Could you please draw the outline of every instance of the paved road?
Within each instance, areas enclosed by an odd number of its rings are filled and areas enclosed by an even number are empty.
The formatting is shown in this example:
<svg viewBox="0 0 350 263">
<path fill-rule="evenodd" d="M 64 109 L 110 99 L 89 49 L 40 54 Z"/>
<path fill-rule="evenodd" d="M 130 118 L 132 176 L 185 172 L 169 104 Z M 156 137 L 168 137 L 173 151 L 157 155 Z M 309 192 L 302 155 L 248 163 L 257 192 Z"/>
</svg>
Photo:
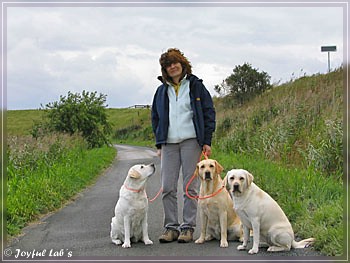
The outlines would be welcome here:
<svg viewBox="0 0 350 263">
<path fill-rule="evenodd" d="M 119 193 L 120 188 L 130 167 L 138 163 L 155 163 L 158 169 L 148 182 L 147 191 L 149 197 L 154 197 L 160 187 L 159 160 L 154 151 L 148 148 L 116 145 L 118 156 L 111 166 L 97 181 L 94 185 L 80 193 L 74 202 L 70 203 L 58 211 L 45 217 L 38 223 L 25 228 L 23 235 L 13 240 L 9 247 L 4 252 L 3 259 L 19 260 L 27 258 L 37 260 L 47 259 L 52 260 L 63 260 L 70 263 L 76 260 L 131 260 L 202 260 L 227 260 L 234 261 L 263 259 L 268 262 L 281 259 L 316 260 L 324 259 L 320 254 L 310 249 L 293 250 L 287 253 L 267 253 L 265 248 L 257 255 L 249 255 L 244 251 L 236 251 L 237 242 L 229 242 L 229 248 L 219 248 L 219 241 L 211 241 L 199 246 L 193 243 L 181 244 L 175 242 L 167 244 L 159 244 L 158 238 L 162 231 L 163 210 L 160 197 L 149 205 L 149 234 L 154 243 L 152 246 L 146 246 L 142 243 L 132 244 L 132 248 L 124 249 L 111 243 L 109 235 L 110 229 L 110 222 Z M 199 226 L 194 234 L 195 238 L 199 236 Z M 180 191 L 179 201 L 183 199 Z"/>
</svg>

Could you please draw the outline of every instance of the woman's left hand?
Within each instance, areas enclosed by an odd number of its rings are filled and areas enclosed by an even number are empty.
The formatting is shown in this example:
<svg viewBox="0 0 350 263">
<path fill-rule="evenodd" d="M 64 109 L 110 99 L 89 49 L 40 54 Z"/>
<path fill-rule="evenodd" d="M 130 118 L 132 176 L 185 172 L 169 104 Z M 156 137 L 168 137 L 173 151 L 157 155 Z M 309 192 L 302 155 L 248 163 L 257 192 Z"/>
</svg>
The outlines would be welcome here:
<svg viewBox="0 0 350 263">
<path fill-rule="evenodd" d="M 202 151 L 203 149 L 203 153 L 208 157 L 210 157 L 211 153 L 212 153 L 211 150 L 211 146 L 207 145 L 204 145 Z"/>
</svg>

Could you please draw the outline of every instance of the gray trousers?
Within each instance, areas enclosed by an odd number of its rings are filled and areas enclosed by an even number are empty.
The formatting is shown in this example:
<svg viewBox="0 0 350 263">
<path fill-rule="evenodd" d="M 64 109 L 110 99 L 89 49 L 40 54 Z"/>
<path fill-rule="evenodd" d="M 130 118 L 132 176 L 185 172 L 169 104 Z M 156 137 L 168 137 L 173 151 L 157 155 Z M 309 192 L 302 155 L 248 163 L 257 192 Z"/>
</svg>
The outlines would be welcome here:
<svg viewBox="0 0 350 263">
<path fill-rule="evenodd" d="M 161 174 L 163 191 L 162 200 L 164 211 L 164 227 L 168 228 L 177 229 L 187 228 L 188 227 L 193 228 L 196 226 L 197 204 L 197 200 L 188 198 L 185 191 L 188 182 L 193 175 L 200 157 L 201 151 L 202 150 L 196 139 L 189 139 L 179 143 L 162 145 L 161 156 Z M 177 189 L 180 171 L 182 167 L 183 181 L 184 204 L 183 209 L 183 220 L 181 224 L 179 224 L 178 215 L 178 206 Z M 197 177 L 190 185 L 187 192 L 192 196 L 198 196 L 199 182 Z"/>
</svg>

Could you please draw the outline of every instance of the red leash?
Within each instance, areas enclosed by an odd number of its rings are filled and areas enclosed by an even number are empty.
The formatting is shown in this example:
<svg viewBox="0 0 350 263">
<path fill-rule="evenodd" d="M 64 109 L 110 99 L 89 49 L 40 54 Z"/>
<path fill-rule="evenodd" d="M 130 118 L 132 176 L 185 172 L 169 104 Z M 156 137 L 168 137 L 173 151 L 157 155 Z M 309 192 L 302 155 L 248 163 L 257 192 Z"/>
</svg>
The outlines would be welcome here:
<svg viewBox="0 0 350 263">
<path fill-rule="evenodd" d="M 200 196 L 191 196 L 188 192 L 188 188 L 192 182 L 195 178 L 196 177 L 195 172 L 189 181 L 186 186 L 186 194 L 189 198 L 194 199 L 206 199 L 212 197 L 216 195 L 223 190 L 224 186 L 221 188 L 216 192 L 210 195 L 202 197 Z M 162 192 L 163 189 L 162 186 L 156 195 L 156 196 L 151 199 L 147 197 L 149 201 L 150 202 L 152 202 L 156 200 Z M 139 192 L 145 189 L 134 189 L 130 188 L 125 185 L 124 186 L 125 188 L 130 191 L 135 192 Z M 208 157 L 206 153 L 202 152 L 198 162 L 200 162 L 202 157 L 204 157 L 204 159 L 208 159 Z M 147 196 L 147 194 L 145 195 Z"/>
<path fill-rule="evenodd" d="M 198 196 L 200 195 L 195 196 L 191 196 L 188 192 L 188 188 L 194 179 L 195 179 L 196 175 L 195 172 L 189 181 L 186 186 L 186 195 L 191 199 L 201 199 L 199 200 L 210 198 L 216 195 L 221 192 L 224 188 L 225 187 L 224 185 L 214 193 L 211 194 L 206 196 Z M 199 157 L 199 162 L 201 161 L 201 157 L 204 156 L 205 159 L 208 159 L 207 155 L 203 152 L 202 153 L 202 154 L 200 158 Z"/>
<path fill-rule="evenodd" d="M 154 198 L 150 199 L 148 197 L 150 203 L 151 202 L 152 202 L 156 200 L 163 190 L 162 186 Z"/>
<path fill-rule="evenodd" d="M 192 198 L 197 198 L 202 199 L 202 198 L 198 196 L 199 197 L 193 197 L 189 195 L 188 190 L 189 185 L 191 184 L 195 177 L 195 174 L 194 174 L 187 185 L 186 186 L 186 195 L 191 198 L 194 199 Z M 163 189 L 162 186 L 154 198 L 150 199 L 148 197 L 150 203 L 151 202 L 152 202 L 158 198 L 158 197 L 161 193 Z M 206 153 L 202 152 L 201 157 L 199 159 L 200 162 L 202 156 L 206 159 L 208 159 L 208 157 Z M 222 190 L 221 188 L 220 191 Z"/>
</svg>

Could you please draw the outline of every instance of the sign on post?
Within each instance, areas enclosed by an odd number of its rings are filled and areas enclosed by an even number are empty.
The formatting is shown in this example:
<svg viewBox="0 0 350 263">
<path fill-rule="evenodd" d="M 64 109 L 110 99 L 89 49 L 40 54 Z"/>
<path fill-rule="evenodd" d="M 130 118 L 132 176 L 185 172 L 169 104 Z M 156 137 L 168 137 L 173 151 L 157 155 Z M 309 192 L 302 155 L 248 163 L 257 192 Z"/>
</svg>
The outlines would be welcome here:
<svg viewBox="0 0 350 263">
<path fill-rule="evenodd" d="M 336 46 L 321 46 L 321 52 L 328 52 L 328 72 L 330 72 L 330 52 L 336 52 L 337 50 Z"/>
</svg>

